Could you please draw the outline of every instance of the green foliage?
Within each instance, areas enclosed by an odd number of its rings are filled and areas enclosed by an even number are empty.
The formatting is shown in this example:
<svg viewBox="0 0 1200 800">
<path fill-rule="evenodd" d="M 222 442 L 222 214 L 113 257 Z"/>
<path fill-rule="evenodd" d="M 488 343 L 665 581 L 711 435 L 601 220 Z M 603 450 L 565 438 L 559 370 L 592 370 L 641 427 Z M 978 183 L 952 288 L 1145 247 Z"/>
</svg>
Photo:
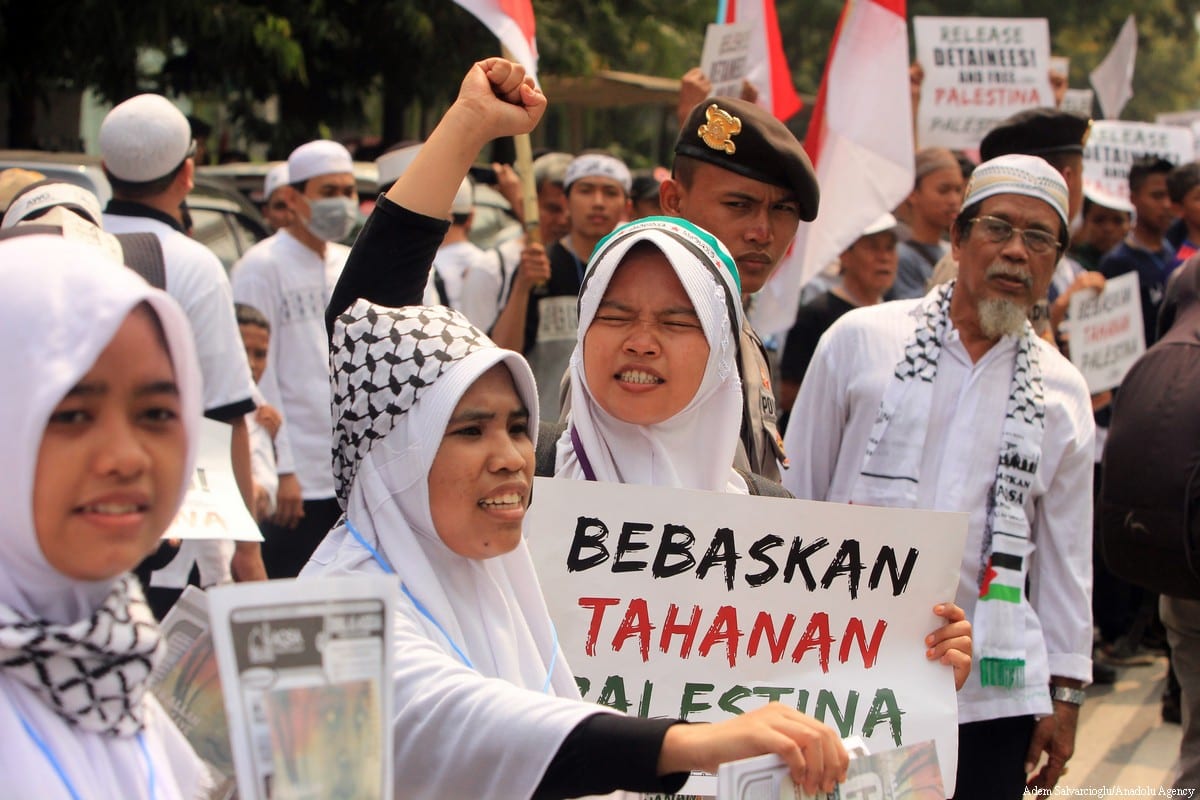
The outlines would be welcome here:
<svg viewBox="0 0 1200 800">
<path fill-rule="evenodd" d="M 271 138 L 278 152 L 312 135 L 322 126 L 365 125 L 364 95 L 382 96 L 382 132 L 386 140 L 422 134 L 454 95 L 466 64 L 497 52 L 497 45 L 484 26 L 450 0 L 143 0 L 134 6 L 120 0 L 71 0 L 49 3 L 0 0 L 0 84 L 7 88 L 17 129 L 49 87 L 91 88 L 113 102 L 145 89 L 219 97 L 253 133 Z M 1200 0 L 1118 0 L 909 0 L 909 15 L 1048 16 L 1056 54 L 1071 57 L 1071 85 L 1087 87 L 1087 73 L 1105 56 L 1129 10 L 1137 11 L 1139 48 L 1134 97 L 1122 116 L 1150 120 L 1155 112 L 1188 108 L 1195 103 L 1192 90 L 1200 80 L 1195 19 Z M 534 0 L 542 74 L 587 75 L 604 68 L 677 78 L 698 62 L 706 24 L 715 18 L 716 0 Z M 802 93 L 815 96 L 844 0 L 777 0 L 778 19 L 795 84 Z M 272 127 L 255 118 L 256 102 L 277 95 L 284 122 Z M 166 54 L 161 71 L 140 75 L 138 54 L 148 47 Z M 600 135 L 623 128 L 594 115 L 587 119 Z M 630 124 L 655 126 L 662 121 L 642 112 Z"/>
</svg>

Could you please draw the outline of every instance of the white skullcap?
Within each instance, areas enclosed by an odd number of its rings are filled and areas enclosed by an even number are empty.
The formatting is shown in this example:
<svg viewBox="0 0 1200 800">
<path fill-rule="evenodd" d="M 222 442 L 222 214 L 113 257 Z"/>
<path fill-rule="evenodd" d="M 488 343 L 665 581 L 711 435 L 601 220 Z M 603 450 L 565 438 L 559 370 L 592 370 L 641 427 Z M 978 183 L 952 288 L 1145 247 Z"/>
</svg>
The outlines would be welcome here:
<svg viewBox="0 0 1200 800">
<path fill-rule="evenodd" d="M 163 177 L 179 166 L 190 153 L 193 141 L 190 126 L 184 114 L 163 96 L 155 94 L 142 94 L 129 99 L 113 108 L 106 116 L 97 135 L 104 166 L 115 178 L 132 183 L 146 183 Z"/>
<path fill-rule="evenodd" d="M 898 225 L 896 218 L 890 213 L 885 213 L 867 226 L 860 235 L 860 238 L 895 229 Z"/>
<path fill-rule="evenodd" d="M 375 160 L 378 172 L 378 184 L 380 189 L 393 183 L 403 174 L 415 158 L 421 147 L 420 143 L 387 152 Z"/>
<path fill-rule="evenodd" d="M 328 140 L 314 140 L 298 147 L 291 153 L 287 161 L 288 182 L 293 184 L 302 182 L 317 176 L 339 173 L 353 173 L 353 160 L 348 150 L 342 144 Z"/>
<path fill-rule="evenodd" d="M 1060 173 L 1041 157 L 1018 154 L 1010 154 L 997 157 L 983 163 L 976 167 L 966 188 L 962 207 L 966 208 L 989 197 L 1005 194 L 1023 195 L 1044 201 L 1054 209 L 1065 227 L 1069 225 L 1068 208 L 1068 189 Z"/>
<path fill-rule="evenodd" d="M 469 179 L 464 177 L 455 195 L 451 208 L 451 213 L 455 215 L 463 215 L 470 214 L 474 207 L 474 189 Z"/>
<path fill-rule="evenodd" d="M 611 155 L 600 153 L 590 153 L 575 157 L 567 168 L 564 178 L 564 191 L 569 189 L 572 184 L 581 178 L 590 177 L 600 177 L 609 179 L 618 183 L 628 196 L 632 185 L 632 176 L 627 166 L 619 159 Z"/>
<path fill-rule="evenodd" d="M 59 206 L 77 211 L 96 226 L 102 225 L 102 214 L 99 200 L 93 192 L 74 184 L 61 181 L 54 181 L 27 189 L 14 200 L 0 223 L 0 229 L 6 229 L 11 227 L 40 211 Z"/>
<path fill-rule="evenodd" d="M 288 162 L 281 162 L 271 167 L 265 176 L 264 180 L 262 197 L 264 202 L 269 201 L 271 196 L 275 190 L 290 183 L 289 179 Z"/>
</svg>

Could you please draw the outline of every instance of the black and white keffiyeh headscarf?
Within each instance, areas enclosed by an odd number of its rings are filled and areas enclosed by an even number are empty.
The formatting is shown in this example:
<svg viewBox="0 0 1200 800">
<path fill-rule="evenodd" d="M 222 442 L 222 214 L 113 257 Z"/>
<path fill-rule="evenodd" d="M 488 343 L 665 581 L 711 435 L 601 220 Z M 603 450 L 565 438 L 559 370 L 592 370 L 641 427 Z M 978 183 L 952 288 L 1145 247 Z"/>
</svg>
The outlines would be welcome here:
<svg viewBox="0 0 1200 800">
<path fill-rule="evenodd" d="M 188 319 L 173 300 L 94 247 L 53 236 L 27 236 L 0 243 L 0 337 L 0 370 L 17 390 L 0 396 L 0 439 L 4 440 L 5 480 L 0 482 L 0 725 L 5 730 L 0 766 L 5 767 L 5 793 L 14 796 L 58 796 L 60 782 L 94 796 L 144 796 L 149 767 L 157 777 L 157 797 L 174 798 L 206 781 L 200 761 L 145 690 L 161 645 L 161 637 L 135 578 L 127 573 L 96 581 L 81 581 L 58 572 L 43 556 L 34 522 L 33 503 L 38 453 L 51 411 L 88 371 L 132 310 L 148 303 L 160 324 L 175 373 L 189 445 L 185 474 L 190 473 L 201 415 L 201 381 Z M 181 503 L 186 486 L 177 489 Z"/>
<path fill-rule="evenodd" d="M 979 599 L 973 621 L 974 643 L 982 685 L 1013 688 L 1024 685 L 1024 589 L 1030 552 L 1031 524 L 1024 506 L 1040 462 L 1045 421 L 1044 387 L 1033 327 L 1026 321 L 1018 340 L 994 482 L 989 498 L 979 571 Z M 915 507 L 921 478 L 920 467 L 926 442 L 934 382 L 944 342 L 951 327 L 949 311 L 954 288 L 953 280 L 930 293 L 914 312 L 916 328 L 885 392 L 869 437 L 860 473 L 849 495 L 852 503 L 892 507 Z"/>
<path fill-rule="evenodd" d="M 331 347 L 332 412 L 334 423 L 333 463 L 337 495 L 343 509 L 360 463 L 374 442 L 385 436 L 397 421 L 440 376 L 446 368 L 475 350 L 496 345 L 459 313 L 445 307 L 415 306 L 395 309 L 377 306 L 361 299 L 336 319 Z"/>
</svg>

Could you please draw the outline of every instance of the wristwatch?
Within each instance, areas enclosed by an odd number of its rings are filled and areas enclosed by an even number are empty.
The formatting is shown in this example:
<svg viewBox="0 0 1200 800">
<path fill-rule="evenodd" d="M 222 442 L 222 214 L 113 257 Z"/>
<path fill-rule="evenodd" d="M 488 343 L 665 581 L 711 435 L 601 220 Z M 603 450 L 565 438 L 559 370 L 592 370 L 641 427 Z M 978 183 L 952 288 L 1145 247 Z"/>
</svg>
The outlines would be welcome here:
<svg viewBox="0 0 1200 800">
<path fill-rule="evenodd" d="M 1061 686 L 1051 686 L 1051 700 L 1069 703 L 1077 706 L 1082 705 L 1086 698 L 1086 694 L 1084 690 L 1060 685 Z"/>
</svg>

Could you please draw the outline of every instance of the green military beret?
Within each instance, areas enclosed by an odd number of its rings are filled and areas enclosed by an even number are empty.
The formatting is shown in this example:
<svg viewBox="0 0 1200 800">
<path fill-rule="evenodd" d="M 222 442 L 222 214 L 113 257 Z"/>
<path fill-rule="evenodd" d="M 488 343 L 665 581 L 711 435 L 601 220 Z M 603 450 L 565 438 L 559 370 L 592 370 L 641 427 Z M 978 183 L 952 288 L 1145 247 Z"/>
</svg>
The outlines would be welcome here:
<svg viewBox="0 0 1200 800">
<path fill-rule="evenodd" d="M 1058 153 L 1082 153 L 1091 125 L 1091 120 L 1076 114 L 1051 108 L 1035 108 L 1016 113 L 992 129 L 984 138 L 980 146 L 981 160 L 986 161 L 1002 155 L 1017 154 L 1042 156 Z"/>
<path fill-rule="evenodd" d="M 675 154 L 689 157 L 712 164 L 752 179 L 793 190 L 800 205 L 800 218 L 811 222 L 818 215 L 819 189 L 812 165 L 801 144 L 786 126 L 764 109 L 752 103 L 729 97 L 712 97 L 693 108 L 681 129 L 674 150 Z"/>
</svg>

